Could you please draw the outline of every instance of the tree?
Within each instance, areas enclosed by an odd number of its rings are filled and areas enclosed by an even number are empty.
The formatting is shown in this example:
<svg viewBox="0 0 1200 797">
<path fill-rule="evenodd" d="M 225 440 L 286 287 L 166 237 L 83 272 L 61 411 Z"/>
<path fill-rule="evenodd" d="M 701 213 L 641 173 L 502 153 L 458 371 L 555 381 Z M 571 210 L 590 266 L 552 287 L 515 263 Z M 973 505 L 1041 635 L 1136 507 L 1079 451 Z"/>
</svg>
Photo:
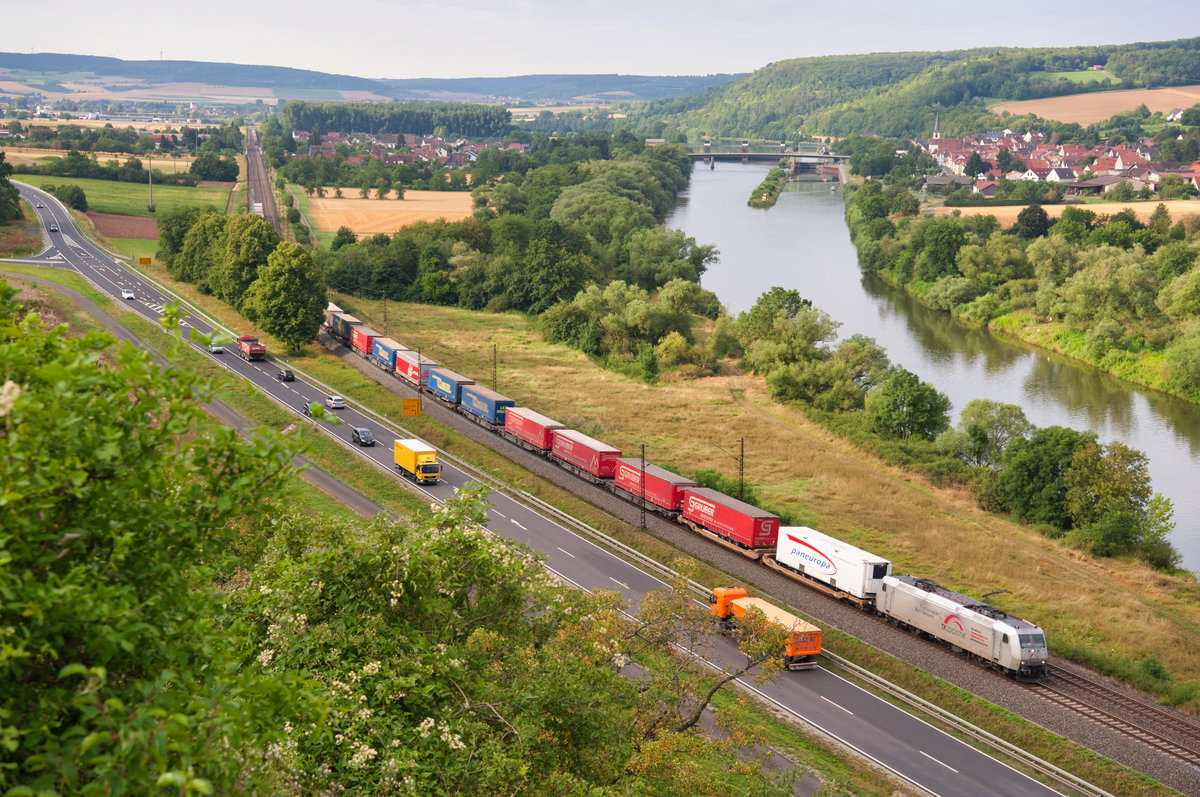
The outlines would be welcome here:
<svg viewBox="0 0 1200 797">
<path fill-rule="evenodd" d="M 320 327 L 327 302 L 327 291 L 322 274 L 307 251 L 299 244 L 286 242 L 279 245 L 268 257 L 265 267 L 259 270 L 258 277 L 245 294 L 244 309 L 248 316 L 266 332 L 280 339 L 291 353 L 298 353 L 303 345 L 315 339 Z"/>
<path fill-rule="evenodd" d="M 1071 465 L 1075 452 L 1085 446 L 1095 444 L 1096 436 L 1091 432 L 1080 432 L 1065 427 L 1051 426 L 1034 431 L 1028 438 L 1017 438 L 1010 443 L 1003 458 L 1003 466 L 997 480 L 997 494 L 1001 501 L 1017 518 L 1047 523 L 1062 529 L 1071 528 L 1071 517 L 1066 508 L 1067 485 L 1064 477 Z"/>
<path fill-rule="evenodd" d="M 331 250 L 336 251 L 343 246 L 353 244 L 357 242 L 357 235 L 347 226 L 340 226 L 336 232 L 331 242 Z"/>
<path fill-rule="evenodd" d="M 871 414 L 873 430 L 885 435 L 906 439 L 916 437 L 931 440 L 949 425 L 948 414 L 950 406 L 950 399 L 927 383 L 921 381 L 917 375 L 902 368 L 894 373 L 875 390 L 869 398 L 867 407 Z"/>
<path fill-rule="evenodd" d="M 225 217 L 216 213 L 208 213 L 200 216 L 188 229 L 179 252 L 175 258 L 170 272 L 177 278 L 195 284 L 202 293 L 212 294 L 214 290 L 211 280 L 212 272 L 215 262 L 222 256 L 227 222 Z"/>
<path fill-rule="evenodd" d="M 980 175 L 984 174 L 991 169 L 991 164 L 983 160 L 977 151 L 972 151 L 964 167 L 964 174 L 972 178 L 976 178 Z"/>
<path fill-rule="evenodd" d="M 190 229 L 202 215 L 217 212 L 211 206 L 201 205 L 181 205 L 170 209 L 161 211 L 156 214 L 156 222 L 159 233 L 159 247 L 157 256 L 167 267 L 174 277 L 179 278 L 173 269 L 175 260 L 182 250 L 185 240 Z"/>
<path fill-rule="evenodd" d="M 13 167 L 6 162 L 6 153 L 0 151 L 0 224 L 22 217 L 22 210 L 18 190 L 11 183 L 9 179 L 13 172 Z"/>
<path fill-rule="evenodd" d="M 937 442 L 939 449 L 957 456 L 969 465 L 993 468 L 998 468 L 1002 462 L 1004 453 L 1010 443 L 1017 438 L 1026 438 L 1036 428 L 1026 418 L 1021 407 L 988 399 L 976 399 L 969 402 L 962 410 L 958 427 L 938 435 Z"/>
<path fill-rule="evenodd" d="M 0 628 L 7 628 L 0 663 L 0 706 L 4 707 L 0 749 L 0 789 L 7 793 L 103 793 L 168 786 L 179 795 L 274 791 L 274 782 L 260 766 L 268 746 L 283 739 L 284 722 L 295 721 L 308 691 L 272 675 L 246 670 L 235 641 L 247 629 L 224 609 L 228 594 L 213 587 L 214 570 L 231 551 L 244 508 L 259 505 L 289 470 L 290 454 L 277 432 L 259 429 L 253 442 L 243 441 L 233 429 L 208 427 L 202 405 L 213 393 L 190 372 L 158 365 L 150 353 L 97 333 L 69 339 L 65 326 L 46 330 L 34 314 L 18 320 L 0 309 L 0 480 L 6 492 L 0 507 L 0 542 L 5 576 L 0 594 Z M 0 306 L 7 307 L 12 291 L 0 284 Z"/>
<path fill-rule="evenodd" d="M 189 170 L 197 179 L 224 182 L 231 182 L 236 180 L 240 172 L 240 167 L 235 157 L 222 158 L 217 152 L 201 152 L 192 163 Z"/>
<path fill-rule="evenodd" d="M 1111 201 L 1118 202 L 1125 202 L 1133 200 L 1135 195 L 1132 185 L 1129 181 L 1122 180 L 1112 187 L 1107 193 L 1105 198 Z"/>
<path fill-rule="evenodd" d="M 1032 204 L 1020 211 L 1012 231 L 1025 240 L 1031 240 L 1045 236 L 1051 225 L 1047 212 L 1038 204 Z"/>
<path fill-rule="evenodd" d="M 209 281 L 215 294 L 236 309 L 242 308 L 246 292 L 257 277 L 259 269 L 266 264 L 269 255 L 280 242 L 279 235 L 262 216 L 250 214 L 231 217 L 226 223 L 223 247 L 210 272 Z"/>
</svg>

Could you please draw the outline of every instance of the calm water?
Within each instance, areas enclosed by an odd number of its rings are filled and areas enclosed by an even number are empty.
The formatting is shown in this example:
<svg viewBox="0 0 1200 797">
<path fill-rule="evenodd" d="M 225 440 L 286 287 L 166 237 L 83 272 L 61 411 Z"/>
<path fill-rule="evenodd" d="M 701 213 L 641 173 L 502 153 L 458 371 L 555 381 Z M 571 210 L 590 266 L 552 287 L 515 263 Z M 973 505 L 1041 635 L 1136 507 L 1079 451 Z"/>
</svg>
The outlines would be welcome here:
<svg viewBox="0 0 1200 797">
<path fill-rule="evenodd" d="M 942 314 L 930 312 L 880 282 L 862 277 L 843 217 L 842 193 L 823 183 L 792 184 L 772 210 L 760 211 L 745 206 L 751 191 L 764 177 L 765 167 L 718 163 L 715 170 L 697 166 L 686 198 L 667 220 L 667 226 L 681 229 L 702 244 L 715 244 L 722 256 L 703 278 L 704 287 L 716 292 L 732 314 L 748 309 L 764 291 L 775 285 L 795 289 L 842 324 L 839 335 L 866 334 L 885 346 L 893 362 L 908 368 L 951 398 L 953 422 L 964 405 L 975 397 L 1021 405 L 1030 421 L 1040 427 L 1058 425 L 1095 432 L 1102 442 L 1119 441 L 1147 453 L 1154 487 L 1174 503 L 1176 527 L 1171 539 L 1189 569 L 1200 573 L 1200 491 L 1195 489 L 1200 472 L 1200 407 L 1133 388 L 1115 379 L 1057 357 L 993 339 Z"/>
</svg>

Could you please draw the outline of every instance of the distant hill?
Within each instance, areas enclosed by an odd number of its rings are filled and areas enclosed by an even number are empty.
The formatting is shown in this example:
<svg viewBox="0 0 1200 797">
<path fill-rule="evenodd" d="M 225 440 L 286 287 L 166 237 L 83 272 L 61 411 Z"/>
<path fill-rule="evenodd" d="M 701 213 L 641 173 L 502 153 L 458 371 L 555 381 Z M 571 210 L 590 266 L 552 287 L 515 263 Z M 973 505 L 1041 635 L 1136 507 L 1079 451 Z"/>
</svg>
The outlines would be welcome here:
<svg viewBox="0 0 1200 797">
<path fill-rule="evenodd" d="M 748 75 L 715 87 L 698 96 L 651 101 L 634 107 L 627 116 L 631 121 L 657 120 L 695 137 L 700 135 L 792 139 L 801 134 L 842 136 L 872 132 L 892 136 L 928 135 L 936 113 L 940 113 L 943 133 L 953 134 L 974 129 L 993 116 L 989 106 L 999 101 L 1059 96 L 1088 91 L 1176 86 L 1200 82 L 1200 37 L 1181 40 L 1121 45 L 1041 48 L 984 48 L 939 52 L 882 53 L 790 59 L 770 64 Z"/>
<path fill-rule="evenodd" d="M 83 81 L 104 83 L 103 77 L 142 81 L 147 84 L 189 83 L 266 89 L 267 96 L 280 99 L 337 99 L 340 92 L 365 92 L 389 99 L 511 103 L 566 103 L 583 99 L 612 100 L 648 100 L 697 94 L 738 77 L 734 75 L 681 76 L 667 77 L 626 75 L 535 75 L 494 78 L 432 79 L 372 79 L 284 67 L 189 61 L 129 61 L 107 57 L 46 53 L 0 53 L 0 69 L 10 70 L 9 79 L 43 93 L 63 92 L 63 83 Z"/>
</svg>

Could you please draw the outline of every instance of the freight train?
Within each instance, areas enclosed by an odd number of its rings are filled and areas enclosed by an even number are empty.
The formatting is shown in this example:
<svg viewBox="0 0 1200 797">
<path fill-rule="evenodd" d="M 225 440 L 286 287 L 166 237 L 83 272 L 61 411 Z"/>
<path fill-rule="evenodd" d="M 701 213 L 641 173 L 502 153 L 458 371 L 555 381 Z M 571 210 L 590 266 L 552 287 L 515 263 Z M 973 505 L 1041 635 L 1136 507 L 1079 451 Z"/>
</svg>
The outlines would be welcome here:
<svg viewBox="0 0 1200 797">
<path fill-rule="evenodd" d="M 505 439 L 626 500 L 642 506 L 802 584 L 882 617 L 905 629 L 940 642 L 986 666 L 1023 680 L 1037 680 L 1048 670 L 1048 652 L 1044 632 L 1035 625 L 923 578 L 891 575 L 892 562 L 806 527 L 780 527 L 780 517 L 638 458 L 623 457 L 621 451 L 486 388 L 391 339 L 384 337 L 331 304 L 326 312 L 326 326 L 331 335 L 380 368 Z"/>
</svg>

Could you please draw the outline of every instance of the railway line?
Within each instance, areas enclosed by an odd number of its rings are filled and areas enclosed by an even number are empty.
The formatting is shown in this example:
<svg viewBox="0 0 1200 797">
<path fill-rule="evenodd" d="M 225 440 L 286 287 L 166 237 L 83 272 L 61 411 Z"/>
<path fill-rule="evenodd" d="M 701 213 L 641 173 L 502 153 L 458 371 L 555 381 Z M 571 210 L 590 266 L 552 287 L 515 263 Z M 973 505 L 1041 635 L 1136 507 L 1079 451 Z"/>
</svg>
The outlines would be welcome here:
<svg viewBox="0 0 1200 797">
<path fill-rule="evenodd" d="M 1146 702 L 1114 688 L 1089 675 L 1051 665 L 1047 676 L 1031 687 L 1044 699 L 1150 747 L 1157 751 L 1200 768 L 1200 722 Z"/>
</svg>

